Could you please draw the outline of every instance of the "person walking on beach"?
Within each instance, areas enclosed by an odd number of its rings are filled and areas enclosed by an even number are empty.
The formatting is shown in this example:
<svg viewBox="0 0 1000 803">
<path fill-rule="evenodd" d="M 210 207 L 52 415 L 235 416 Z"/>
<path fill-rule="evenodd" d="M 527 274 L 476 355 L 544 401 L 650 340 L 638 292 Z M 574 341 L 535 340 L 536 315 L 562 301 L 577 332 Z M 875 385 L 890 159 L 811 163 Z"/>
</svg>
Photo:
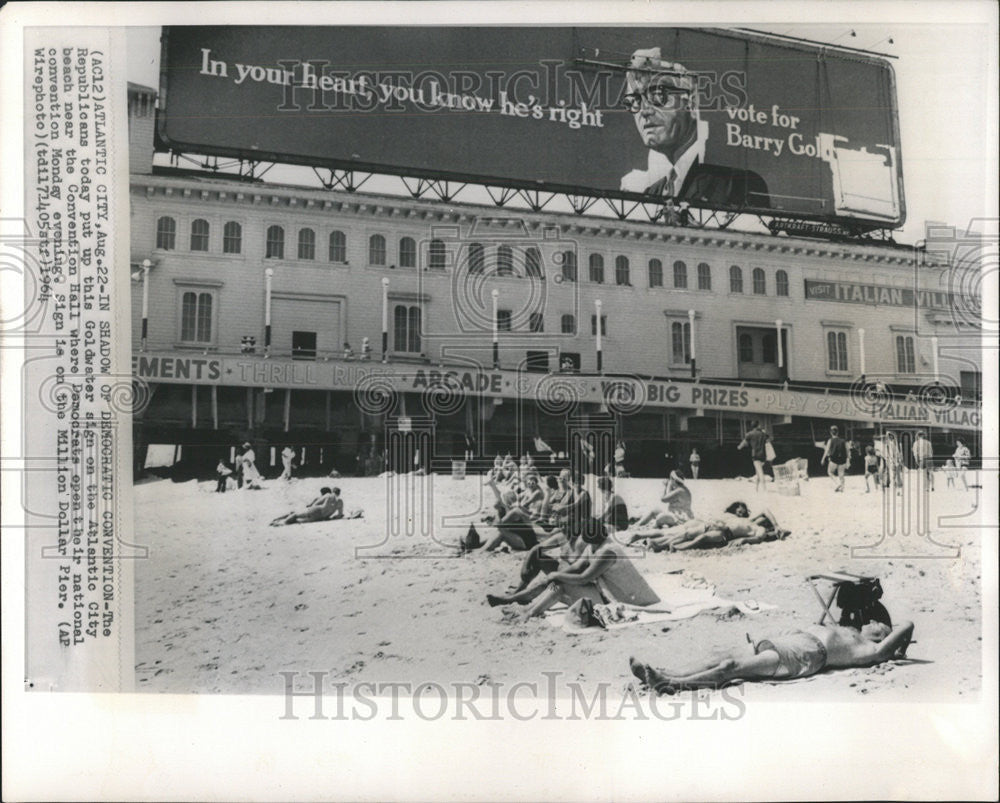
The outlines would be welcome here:
<svg viewBox="0 0 1000 803">
<path fill-rule="evenodd" d="M 767 459 L 766 445 L 770 442 L 771 438 L 760 426 L 758 421 L 753 421 L 750 430 L 738 446 L 738 450 L 749 447 L 755 473 L 755 487 L 758 492 L 765 486 L 766 480 L 764 472 L 764 464 Z"/>
<path fill-rule="evenodd" d="M 870 445 L 865 448 L 864 465 L 865 493 L 870 493 L 869 480 L 870 476 L 877 489 L 880 485 L 883 472 L 880 462 L 882 459 L 875 452 L 874 445 Z"/>
<path fill-rule="evenodd" d="M 830 437 L 825 446 L 821 464 L 828 463 L 828 474 L 835 484 L 835 492 L 842 492 L 844 488 L 846 466 L 848 462 L 848 451 L 847 442 L 839 436 L 839 428 L 835 425 L 830 427 Z"/>
<path fill-rule="evenodd" d="M 956 447 L 953 458 L 957 475 L 961 480 L 964 488 L 967 492 L 969 488 L 966 477 L 966 472 L 971 461 L 971 452 L 961 439 L 956 439 Z"/>
<path fill-rule="evenodd" d="M 692 448 L 691 454 L 689 460 L 691 470 L 692 478 L 698 480 L 701 458 L 696 448 Z"/>
<path fill-rule="evenodd" d="M 250 489 L 260 489 L 262 478 L 255 464 L 255 453 L 250 443 L 246 441 L 243 445 L 243 451 L 239 459 L 242 466 L 243 487 Z"/>
</svg>

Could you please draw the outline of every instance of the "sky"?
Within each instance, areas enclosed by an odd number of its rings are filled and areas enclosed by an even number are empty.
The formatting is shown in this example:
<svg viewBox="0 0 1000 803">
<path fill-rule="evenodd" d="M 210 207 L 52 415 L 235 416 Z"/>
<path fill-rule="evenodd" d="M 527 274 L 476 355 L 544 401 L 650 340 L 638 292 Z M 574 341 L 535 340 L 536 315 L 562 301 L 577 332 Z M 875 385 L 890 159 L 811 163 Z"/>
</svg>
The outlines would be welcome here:
<svg viewBox="0 0 1000 803">
<path fill-rule="evenodd" d="M 737 26 L 850 47 L 873 50 L 891 56 L 896 76 L 907 221 L 895 235 L 897 242 L 915 243 L 925 238 L 925 222 L 939 222 L 980 231 L 996 227 L 997 65 L 995 30 L 979 22 L 954 22 L 963 17 L 956 6 L 956 14 L 946 14 L 942 21 L 917 23 L 758 24 L 743 18 Z M 154 87 L 159 86 L 159 27 L 137 27 L 128 29 L 128 80 Z M 295 173 L 270 172 L 268 179 L 294 181 Z M 365 189 L 381 189 L 380 185 L 369 183 Z M 909 4 L 910 11 L 921 4 Z"/>
</svg>

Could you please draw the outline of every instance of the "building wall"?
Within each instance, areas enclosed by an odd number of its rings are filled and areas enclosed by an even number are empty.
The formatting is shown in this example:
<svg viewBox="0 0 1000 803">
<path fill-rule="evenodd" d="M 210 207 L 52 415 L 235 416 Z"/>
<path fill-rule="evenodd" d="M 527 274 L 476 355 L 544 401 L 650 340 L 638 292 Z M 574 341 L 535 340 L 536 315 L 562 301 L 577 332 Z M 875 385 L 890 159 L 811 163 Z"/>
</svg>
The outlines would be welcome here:
<svg viewBox="0 0 1000 803">
<path fill-rule="evenodd" d="M 959 370 L 978 371 L 978 337 L 967 329 L 960 340 L 942 312 L 805 299 L 805 279 L 910 288 L 946 290 L 944 270 L 916 266 L 907 250 L 859 244 L 832 244 L 735 232 L 672 229 L 664 226 L 254 184 L 190 177 L 132 176 L 132 262 L 153 259 L 149 291 L 149 348 L 181 348 L 181 297 L 186 291 L 213 297 L 212 351 L 238 352 L 244 335 L 264 343 L 265 269 L 273 269 L 273 326 L 285 332 L 297 325 L 315 329 L 329 309 L 329 329 L 320 335 L 319 350 L 339 353 L 341 337 L 357 351 L 366 336 L 376 354 L 381 348 L 382 278 L 389 278 L 390 305 L 422 308 L 423 352 L 434 363 L 468 358 L 491 363 L 491 289 L 500 291 L 498 307 L 514 312 L 513 331 L 501 333 L 501 362 L 508 367 L 523 361 L 527 350 L 550 350 L 553 369 L 558 350 L 580 353 L 582 371 L 595 370 L 594 301 L 600 299 L 608 327 L 603 340 L 605 372 L 688 377 L 690 366 L 673 358 L 671 323 L 687 323 L 689 309 L 696 313 L 694 343 L 700 376 L 738 378 L 738 327 L 774 328 L 776 318 L 787 328 L 787 372 L 794 382 L 850 382 L 860 373 L 859 330 L 865 329 L 866 374 L 894 382 L 920 384 L 929 380 L 933 369 L 932 334 L 941 338 L 940 374 L 958 384 Z M 523 249 L 536 246 L 543 257 L 544 281 L 491 275 L 499 244 L 513 250 L 515 271 L 524 274 Z M 829 369 L 826 341 L 830 332 L 846 334 L 847 371 Z M 896 336 L 914 336 L 914 376 L 897 373 Z M 469 242 L 485 245 L 486 274 L 469 280 L 466 267 Z M 223 254 L 223 226 L 230 220 L 242 226 L 242 253 Z M 176 220 L 175 249 L 157 249 L 156 226 L 162 216 Z M 285 235 L 283 259 L 265 257 L 267 229 L 279 225 Z M 191 227 L 196 218 L 209 222 L 208 252 L 191 251 Z M 315 259 L 299 259 L 297 235 L 304 227 L 315 231 Z M 346 236 L 346 261 L 329 261 L 328 238 L 335 229 Z M 369 259 L 369 237 L 380 234 L 386 239 L 386 265 L 372 265 Z M 435 237 L 445 242 L 445 269 L 429 269 L 429 245 Z M 410 236 L 417 246 L 417 268 L 402 267 L 400 239 Z M 576 252 L 577 282 L 562 280 L 562 253 Z M 630 284 L 615 284 L 615 259 L 621 255 L 629 259 Z M 133 283 L 133 338 L 139 338 L 141 284 Z M 589 280 L 589 255 L 603 256 L 604 283 Z M 650 287 L 649 260 L 662 262 L 663 287 Z M 684 261 L 688 288 L 674 287 L 674 262 Z M 529 333 L 528 311 L 543 314 L 544 333 Z M 698 264 L 711 268 L 711 290 L 698 289 Z M 566 336 L 559 331 L 562 315 L 574 315 L 577 333 Z M 730 267 L 742 270 L 743 293 L 730 291 Z M 777 271 L 788 274 L 788 297 L 776 296 Z M 764 272 L 765 293 L 754 293 L 753 272 Z M 394 344 L 390 311 L 390 349 Z"/>
</svg>

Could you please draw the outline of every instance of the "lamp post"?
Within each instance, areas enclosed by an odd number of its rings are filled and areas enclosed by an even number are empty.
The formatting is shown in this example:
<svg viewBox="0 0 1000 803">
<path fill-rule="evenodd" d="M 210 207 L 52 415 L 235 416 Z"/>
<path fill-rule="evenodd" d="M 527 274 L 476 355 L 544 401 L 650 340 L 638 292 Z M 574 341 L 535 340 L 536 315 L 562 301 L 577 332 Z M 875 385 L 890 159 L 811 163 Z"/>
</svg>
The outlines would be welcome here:
<svg viewBox="0 0 1000 803">
<path fill-rule="evenodd" d="M 265 340 L 264 347 L 265 357 L 269 357 L 269 351 L 271 343 L 271 308 L 272 282 L 274 271 L 271 267 L 265 270 Z"/>
<path fill-rule="evenodd" d="M 493 367 L 495 370 L 500 368 L 498 337 L 499 328 L 498 323 L 498 302 L 499 292 L 496 288 L 491 291 L 492 301 L 492 337 Z"/>
<path fill-rule="evenodd" d="M 388 322 L 389 318 L 388 309 L 388 292 L 390 280 L 385 276 L 382 280 L 382 362 L 386 364 L 388 357 Z"/>
<path fill-rule="evenodd" d="M 866 372 L 865 337 L 865 328 L 858 328 L 859 350 L 859 355 L 860 359 L 859 364 L 861 377 L 864 379 Z"/>
<path fill-rule="evenodd" d="M 777 334 L 777 363 L 779 370 L 784 368 L 784 358 L 782 340 L 782 327 L 783 323 L 781 319 L 777 319 L 775 322 Z"/>
<path fill-rule="evenodd" d="M 145 351 L 147 346 L 148 322 L 149 284 L 149 272 L 152 266 L 152 262 L 148 259 L 144 259 L 142 263 L 142 311 L 141 334 L 141 351 Z"/>
<path fill-rule="evenodd" d="M 932 361 L 934 380 L 935 384 L 940 384 L 939 361 L 938 338 L 937 336 L 932 336 L 931 340 L 932 352 Z"/>
<path fill-rule="evenodd" d="M 602 300 L 595 300 L 596 320 L 596 355 L 597 373 L 603 373 L 602 336 Z"/>
<path fill-rule="evenodd" d="M 696 353 L 695 322 L 696 310 L 688 309 L 689 327 L 691 376 L 692 380 L 696 378 Z"/>
</svg>

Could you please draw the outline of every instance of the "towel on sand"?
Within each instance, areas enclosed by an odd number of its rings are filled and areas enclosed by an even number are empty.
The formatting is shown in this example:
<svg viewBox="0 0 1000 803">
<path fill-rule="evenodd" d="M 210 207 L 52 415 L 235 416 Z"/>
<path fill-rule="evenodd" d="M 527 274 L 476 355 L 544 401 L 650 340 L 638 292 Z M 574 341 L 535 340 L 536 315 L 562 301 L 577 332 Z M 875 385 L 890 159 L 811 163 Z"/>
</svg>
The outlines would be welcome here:
<svg viewBox="0 0 1000 803">
<path fill-rule="evenodd" d="M 661 602 L 647 607 L 624 606 L 628 615 L 625 621 L 607 623 L 607 629 L 612 630 L 635 625 L 692 618 L 703 611 L 734 608 L 745 614 L 751 614 L 759 611 L 775 609 L 777 606 L 752 600 L 737 601 L 716 596 L 715 587 L 702 577 L 692 572 L 676 573 L 646 576 L 647 582 L 660 598 Z M 546 618 L 553 626 L 563 628 L 566 607 L 560 606 L 546 613 Z M 591 632 L 600 632 L 600 628 L 587 628 Z M 577 629 L 570 629 L 566 632 L 581 632 Z M 632 619 L 631 614 L 638 614 Z"/>
</svg>

